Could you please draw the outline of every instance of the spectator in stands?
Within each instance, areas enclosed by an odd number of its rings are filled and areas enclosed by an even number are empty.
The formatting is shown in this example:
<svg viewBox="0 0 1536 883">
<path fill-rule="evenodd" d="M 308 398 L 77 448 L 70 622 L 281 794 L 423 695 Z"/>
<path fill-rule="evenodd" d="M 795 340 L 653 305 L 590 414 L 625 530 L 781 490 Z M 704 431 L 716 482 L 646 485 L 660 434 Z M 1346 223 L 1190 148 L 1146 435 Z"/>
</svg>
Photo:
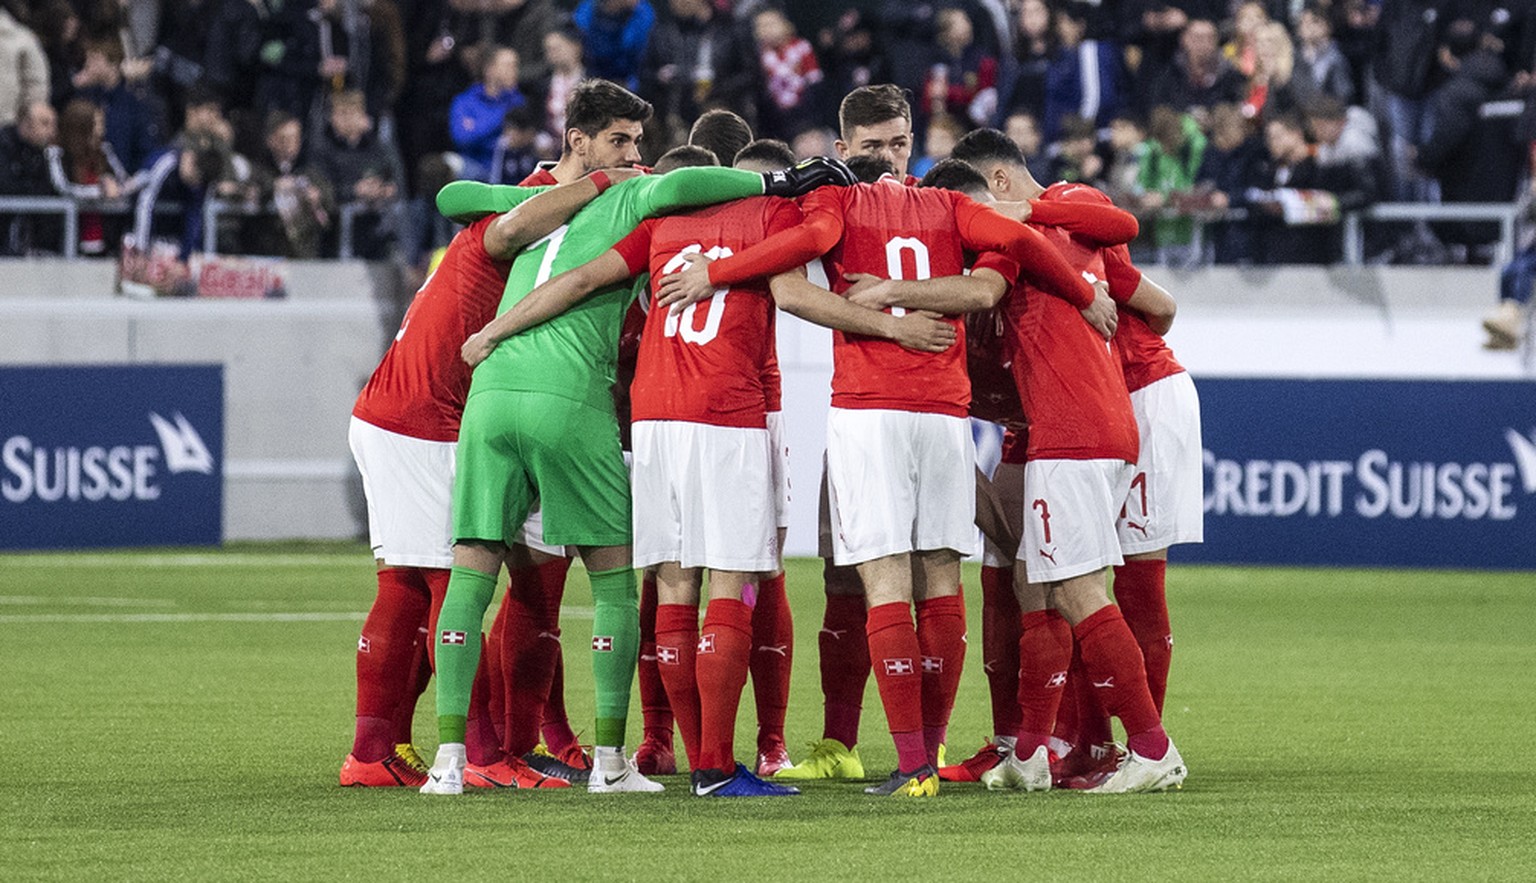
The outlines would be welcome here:
<svg viewBox="0 0 1536 883">
<path fill-rule="evenodd" d="M 491 45 L 508 46 L 518 53 L 521 63 L 522 80 L 520 85 L 525 91 L 548 76 L 549 71 L 543 59 L 544 36 L 560 27 L 568 14 L 549 0 L 448 0 L 447 4 L 452 10 L 451 32 L 458 43 L 475 51 Z M 639 59 L 644 49 L 643 35 L 634 58 Z"/>
<path fill-rule="evenodd" d="M 373 118 L 367 113 L 365 97 L 358 91 L 345 91 L 332 98 L 328 126 L 318 146 L 314 162 L 334 185 L 339 201 L 360 203 L 367 211 L 358 221 L 354 233 L 354 250 L 359 256 L 374 259 L 384 257 L 388 242 L 387 227 L 381 223 L 380 215 L 391 207 L 403 178 L 399 157 L 378 137 Z"/>
<path fill-rule="evenodd" d="M 971 126 L 987 126 L 995 116 L 998 104 L 998 63 L 996 57 L 986 53 L 976 42 L 972 21 L 963 9 L 950 7 L 939 11 L 935 17 L 935 52 L 924 87 L 924 117 L 948 116 Z"/>
<path fill-rule="evenodd" d="M 1153 108 L 1149 118 L 1149 140 L 1138 180 L 1140 208 L 1154 211 L 1174 206 L 1192 191 L 1204 156 L 1207 140 L 1193 116 L 1165 106 Z M 1180 217 L 1158 217 L 1153 224 L 1153 239 L 1165 262 L 1188 265 L 1201 257 L 1192 251 L 1194 228 L 1189 219 Z"/>
<path fill-rule="evenodd" d="M 1298 24 L 1295 66 L 1294 89 L 1299 102 L 1304 105 L 1319 95 L 1328 95 L 1346 105 L 1352 103 L 1355 93 L 1353 72 L 1350 64 L 1334 40 L 1332 24 L 1327 7 L 1310 4 L 1303 9 Z"/>
<path fill-rule="evenodd" d="M 1049 147 L 1050 159 L 1047 180 L 1058 181 L 1080 182 L 1098 186 L 1104 169 L 1102 158 L 1096 153 L 1096 131 L 1093 122 L 1075 114 L 1068 114 L 1060 123 L 1058 140 Z"/>
<path fill-rule="evenodd" d="M 105 111 L 106 139 L 130 173 L 141 170 L 149 158 L 163 147 L 163 135 L 158 112 L 129 88 L 122 74 L 124 55 L 121 42 L 112 36 L 87 39 L 83 46 L 83 67 L 72 77 L 76 95 L 92 102 Z"/>
<path fill-rule="evenodd" d="M 718 12 L 708 0 L 668 0 L 669 16 L 660 20 L 652 31 L 644 65 L 641 72 L 641 92 L 656 108 L 655 124 L 660 128 L 658 140 L 666 146 L 681 142 L 690 124 L 707 107 L 723 107 L 745 112 L 754 90 L 755 76 L 749 48 L 726 13 Z M 721 164 L 729 164 L 731 157 L 719 157 Z"/>
<path fill-rule="evenodd" d="M 1044 140 L 1035 116 L 1021 110 L 1017 110 L 1004 119 L 1003 130 L 1009 139 L 1018 146 L 1025 156 L 1027 167 L 1038 181 L 1049 181 L 1048 162 L 1044 148 Z"/>
<path fill-rule="evenodd" d="M 168 236 L 176 241 L 180 260 L 187 260 L 192 252 L 202 248 L 204 227 L 204 202 L 230 166 L 230 149 L 228 143 L 202 130 L 189 129 L 177 138 L 173 146 L 152 159 L 147 168 L 137 198 L 132 246 L 147 253 L 155 236 Z M 179 205 L 180 213 L 156 212 L 156 206 Z"/>
<path fill-rule="evenodd" d="M 1374 117 L 1362 107 L 1352 106 L 1347 107 L 1336 98 L 1326 95 L 1319 95 L 1306 104 L 1304 111 L 1315 147 L 1315 153 L 1320 165 L 1328 166 L 1350 163 L 1358 163 L 1370 170 L 1374 178 L 1381 158 L 1381 150 L 1377 123 Z"/>
<path fill-rule="evenodd" d="M 549 32 L 544 38 L 543 55 L 548 74 L 539 87 L 544 115 L 544 127 L 539 139 L 539 151 L 545 155 L 558 155 L 563 140 L 566 106 L 577 85 L 586 77 L 581 33 L 573 27 L 562 27 Z"/>
<path fill-rule="evenodd" d="M 948 158 L 958 140 L 965 135 L 967 129 L 958 121 L 945 113 L 931 118 L 926 128 L 924 139 L 924 154 L 912 163 L 909 173 L 915 177 L 921 177 L 935 165 L 944 159 Z"/>
<path fill-rule="evenodd" d="M 1264 130 L 1267 155 L 1246 192 L 1251 221 L 1252 249 L 1257 264 L 1322 264 L 1338 262 L 1342 252 L 1337 222 L 1342 212 L 1356 206 L 1350 191 L 1355 184 L 1347 167 L 1326 168 L 1318 164 L 1307 141 L 1303 121 L 1298 114 L 1280 114 L 1266 121 Z"/>
<path fill-rule="evenodd" d="M 350 5 L 343 0 L 318 0 L 315 11 L 309 16 L 309 30 L 304 39 L 318 46 L 321 95 L 333 96 L 344 89 L 364 92 L 369 113 L 377 123 L 389 117 L 404 84 L 405 68 L 405 38 L 400 14 L 391 0 L 359 0 Z"/>
<path fill-rule="evenodd" d="M 1055 33 L 1050 8 L 1044 0 L 1023 0 L 1016 15 L 1016 27 L 1012 61 L 1005 68 L 1000 95 L 1000 113 L 1006 116 L 1021 112 L 1029 114 L 1035 120 L 1045 112 L 1047 70 L 1056 51 Z"/>
<path fill-rule="evenodd" d="M 531 108 L 525 105 L 507 112 L 503 120 L 502 131 L 491 160 L 488 182 L 492 184 L 517 184 L 536 171 L 540 160 L 536 142 L 540 131 L 537 119 Z"/>
<path fill-rule="evenodd" d="M 1054 140 L 1059 133 L 1062 117 L 1073 114 L 1090 122 L 1095 128 L 1106 125 L 1119 108 L 1121 100 L 1121 69 L 1118 47 L 1112 43 L 1087 38 L 1087 20 L 1080 6 L 1069 6 L 1056 11 L 1055 20 L 1059 48 L 1048 66 L 1045 92 L 1044 133 L 1047 140 Z"/>
<path fill-rule="evenodd" d="M 764 91 L 759 100 L 759 126 L 767 136 L 780 137 L 798 130 L 810 122 L 816 109 L 816 90 L 823 76 L 810 43 L 798 35 L 793 25 L 782 11 L 771 6 L 757 10 L 752 19 L 752 28 L 757 47 Z"/>
<path fill-rule="evenodd" d="M 1150 90 L 1152 105 L 1168 107 L 1175 111 L 1203 116 L 1211 106 L 1222 102 L 1240 103 L 1247 91 L 1243 77 L 1219 51 L 1216 25 L 1210 20 L 1194 19 L 1184 28 L 1179 41 L 1181 48 L 1172 65 L 1158 72 Z M 1142 71 L 1150 75 L 1158 69 L 1148 70 L 1144 63 Z"/>
<path fill-rule="evenodd" d="M 1419 146 L 1429 139 L 1430 132 L 1429 97 L 1443 81 L 1444 73 L 1436 58 L 1444 23 L 1441 12 L 1446 0 L 1382 0 L 1371 67 L 1379 84 L 1385 92 L 1386 121 L 1390 135 L 1394 198 L 1400 201 L 1435 201 L 1436 192 L 1430 181 L 1415 168 L 1414 158 Z"/>
<path fill-rule="evenodd" d="M 1212 108 L 1210 141 L 1196 177 L 1197 207 L 1219 212 L 1246 207 L 1246 191 L 1259 176 L 1266 159 L 1265 146 L 1252 119 L 1246 116 L 1237 104 L 1220 104 Z M 1246 220 L 1218 221 L 1207 226 L 1208 238 L 1212 244 L 1214 261 L 1220 264 L 1249 264 L 1253 259 L 1250 226 Z"/>
<path fill-rule="evenodd" d="M 81 20 L 70 0 L 46 0 L 34 5 L 30 24 L 38 39 L 49 65 L 50 103 L 56 107 L 62 107 L 73 95 L 72 75 L 83 63 L 81 44 Z"/>
<path fill-rule="evenodd" d="M 453 150 L 449 121 L 449 108 L 454 97 L 473 83 L 472 65 L 466 66 L 463 58 L 473 41 L 468 35 L 468 19 L 445 0 L 427 2 L 414 2 L 401 5 L 406 38 L 406 75 L 410 88 L 403 90 L 396 107 L 395 139 L 410 169 L 416 172 L 428 157 L 440 161 L 442 154 Z M 413 183 L 413 192 L 419 191 L 419 183 Z"/>
<path fill-rule="evenodd" d="M 639 74 L 645 51 L 656 16 L 647 0 L 583 0 L 574 12 L 573 21 L 583 34 L 589 72 L 593 76 L 613 81 L 633 91 L 638 90 Z"/>
<path fill-rule="evenodd" d="M 1134 111 L 1123 111 L 1110 121 L 1107 148 L 1108 157 L 1103 177 L 1102 189 L 1117 203 L 1133 204 L 1140 191 L 1138 184 L 1144 156 L 1148 150 L 1146 120 Z"/>
<path fill-rule="evenodd" d="M 1266 22 L 1259 27 L 1254 37 L 1254 64 L 1242 110 L 1248 116 L 1257 118 L 1294 111 L 1298 105 L 1294 85 L 1294 46 L 1286 27 L 1275 22 Z"/>
<path fill-rule="evenodd" d="M 825 71 L 826 85 L 821 91 L 824 107 L 818 112 L 821 119 L 836 118 L 838 101 L 856 88 L 888 80 L 888 66 L 877 37 L 876 24 L 872 17 L 856 7 L 850 7 L 840 14 L 833 26 L 821 30 L 818 35 L 817 49 Z"/>
<path fill-rule="evenodd" d="M 1272 22 L 1264 4 L 1255 0 L 1248 0 L 1237 5 L 1232 18 L 1232 37 L 1222 48 L 1222 54 L 1241 75 L 1251 77 L 1258 68 L 1258 42 L 1261 29 Z"/>
<path fill-rule="evenodd" d="M 105 138 L 105 115 L 99 107 L 84 99 L 74 99 L 66 106 L 59 123 L 59 145 L 47 148 L 50 177 L 59 194 L 81 200 L 113 199 L 124 195 L 128 174 Z M 100 255 L 107 251 L 109 241 L 104 217 L 97 211 L 82 212 L 79 219 L 79 251 L 86 255 Z"/>
<path fill-rule="evenodd" d="M 303 162 L 302 155 L 304 143 L 302 125 L 298 119 L 280 110 L 270 112 L 265 128 L 265 150 L 254 165 L 253 176 L 259 201 L 264 205 L 270 203 L 276 212 L 275 216 L 263 216 L 257 225 L 258 253 L 310 259 L 320 257 L 322 242 L 334 224 L 336 206 L 334 188 L 321 170 L 312 163 Z"/>
<path fill-rule="evenodd" d="M 37 101 L 48 101 L 51 95 L 49 63 L 36 34 L 23 23 L 27 18 L 25 5 L 19 0 L 0 0 L 0 126 L 9 126 L 17 121 L 21 109 Z"/>
<path fill-rule="evenodd" d="M 1119 37 L 1133 48 L 1138 61 L 1136 89 L 1139 107 L 1146 108 L 1155 103 L 1154 87 L 1160 74 L 1173 66 L 1182 44 L 1184 33 L 1191 22 L 1201 20 L 1213 23 L 1227 18 L 1228 6 L 1227 0 L 1123 0 L 1119 7 Z M 1214 23 L 1211 38 L 1215 42 Z"/>
<path fill-rule="evenodd" d="M 54 191 L 45 151 L 57 141 L 57 119 L 53 108 L 45 101 L 34 101 L 23 109 L 16 124 L 0 129 L 0 195 L 15 196 L 50 196 Z M 47 243 L 50 248 L 58 246 L 60 225 L 59 219 L 26 215 L 0 215 L 0 254 L 23 255 L 31 252 L 35 244 Z"/>
<path fill-rule="evenodd" d="M 222 98 L 212 90 L 199 87 L 189 91 L 184 108 L 184 117 L 182 133 L 178 135 L 176 140 L 183 140 L 190 135 L 203 135 L 216 139 L 232 150 L 234 140 L 234 130 L 224 113 Z"/>
<path fill-rule="evenodd" d="M 1536 219 L 1533 215 L 1536 205 L 1536 176 L 1531 176 L 1519 199 L 1519 239 L 1514 259 L 1501 270 L 1499 288 L 1500 300 L 1495 309 L 1483 319 L 1482 326 L 1489 336 L 1484 345 L 1485 349 L 1500 350 L 1516 349 L 1527 332 L 1533 289 L 1536 284 Z M 1532 152 L 1528 161 L 1536 168 L 1536 152 Z"/>
<path fill-rule="evenodd" d="M 516 52 L 506 47 L 494 47 L 484 55 L 480 80 L 454 99 L 450 111 L 450 125 L 453 142 L 464 162 L 462 178 L 487 181 L 491 171 L 492 158 L 503 132 L 503 124 L 508 112 L 524 107 L 526 99 L 518 88 L 519 76 L 519 59 Z"/>
<path fill-rule="evenodd" d="M 836 146 L 837 134 L 830 129 L 818 126 L 812 126 L 801 131 L 793 137 L 790 143 L 797 159 L 804 159 L 817 156 L 836 156 Z"/>
</svg>

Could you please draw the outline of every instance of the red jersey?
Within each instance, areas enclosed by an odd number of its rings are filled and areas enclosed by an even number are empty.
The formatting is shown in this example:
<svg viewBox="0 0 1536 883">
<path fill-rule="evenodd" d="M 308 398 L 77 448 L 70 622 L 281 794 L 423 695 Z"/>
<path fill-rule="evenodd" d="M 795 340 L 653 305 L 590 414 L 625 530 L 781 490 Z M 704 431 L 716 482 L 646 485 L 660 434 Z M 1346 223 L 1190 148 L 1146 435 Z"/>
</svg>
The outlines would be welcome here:
<svg viewBox="0 0 1536 883">
<path fill-rule="evenodd" d="M 352 415 L 371 424 L 402 435 L 434 441 L 456 442 L 472 372 L 459 353 L 465 340 L 494 318 L 512 263 L 492 258 L 482 244 L 486 229 L 498 216 L 490 215 L 461 230 L 450 243 L 439 266 L 419 290 L 407 310 L 396 337 L 356 401 Z"/>
<path fill-rule="evenodd" d="M 1077 307 L 1023 282 L 1010 293 L 1006 309 L 1013 336 L 1013 366 L 1023 406 L 1029 420 L 1028 459 L 1118 459 L 1134 464 L 1139 456 L 1139 437 L 1124 378 L 1110 347 L 1082 317 Z M 1097 279 L 1105 279 L 1104 250 L 1098 242 L 1056 226 L 1037 226 L 1075 270 Z M 1036 202 L 1105 204 L 1109 200 L 1091 187 L 1061 183 L 1048 188 Z"/>
<path fill-rule="evenodd" d="M 518 183 L 518 186 L 554 186 L 560 183 L 551 173 L 554 163 L 541 163 L 535 170 L 524 179 Z"/>
<path fill-rule="evenodd" d="M 654 292 L 646 317 L 631 396 L 632 420 L 677 420 L 732 427 L 765 428 L 767 404 L 763 383 L 769 357 L 774 352 L 772 317 L 775 309 L 764 278 L 718 290 L 710 299 L 693 305 L 677 314 L 656 305 Z M 794 227 L 802 218 L 793 201 L 778 198 L 756 197 L 646 221 L 614 247 L 634 275 L 649 269 L 653 284 L 685 265 L 684 255 L 699 252 L 714 258 L 737 253 L 773 234 Z"/>
<path fill-rule="evenodd" d="M 1128 391 L 1134 392 L 1162 379 L 1185 371 L 1160 334 L 1150 328 L 1141 313 L 1125 305 L 1140 283 L 1142 274 L 1131 262 L 1128 248 L 1122 244 L 1106 251 L 1104 258 L 1110 294 L 1118 304 L 1118 327 L 1112 342 L 1120 363 Z"/>
</svg>

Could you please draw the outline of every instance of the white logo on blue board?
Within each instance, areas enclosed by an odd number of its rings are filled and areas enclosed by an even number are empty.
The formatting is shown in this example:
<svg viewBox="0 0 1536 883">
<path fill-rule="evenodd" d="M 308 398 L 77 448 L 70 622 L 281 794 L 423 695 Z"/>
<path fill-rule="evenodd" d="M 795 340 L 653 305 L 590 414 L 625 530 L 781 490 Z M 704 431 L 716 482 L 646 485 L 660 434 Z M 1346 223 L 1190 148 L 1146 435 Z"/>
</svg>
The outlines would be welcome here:
<svg viewBox="0 0 1536 883">
<path fill-rule="evenodd" d="M 159 438 L 167 467 L 173 475 L 190 471 L 211 475 L 214 470 L 213 458 L 196 430 L 179 411 L 174 414 L 174 424 L 152 411 L 148 417 Z"/>
<path fill-rule="evenodd" d="M 1528 438 L 1513 428 L 1507 428 L 1505 436 L 1509 444 L 1526 493 L 1536 493 L 1536 430 L 1533 430 Z"/>
</svg>

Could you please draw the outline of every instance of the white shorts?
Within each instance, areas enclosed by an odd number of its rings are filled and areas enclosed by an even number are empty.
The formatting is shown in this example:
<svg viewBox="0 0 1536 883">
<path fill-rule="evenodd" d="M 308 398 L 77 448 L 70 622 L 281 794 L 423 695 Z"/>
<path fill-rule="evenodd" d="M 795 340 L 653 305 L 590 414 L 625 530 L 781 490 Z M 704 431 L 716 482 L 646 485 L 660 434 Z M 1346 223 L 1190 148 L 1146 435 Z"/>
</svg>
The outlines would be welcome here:
<svg viewBox="0 0 1536 883">
<path fill-rule="evenodd" d="M 971 554 L 975 544 L 974 444 L 967 418 L 892 410 L 831 408 L 828 418 L 827 465 L 833 560 L 838 565 L 856 564 L 895 554 L 952 548 L 963 556 Z"/>
<path fill-rule="evenodd" d="M 1116 528 L 1122 552 L 1127 555 L 1158 551 L 1179 543 L 1203 542 L 1203 465 L 1199 401 L 1195 386 L 1187 371 L 1157 381 L 1130 394 L 1141 440 L 1138 464 Z"/>
<path fill-rule="evenodd" d="M 347 440 L 362 478 L 367 507 L 369 537 L 374 557 L 393 567 L 450 568 L 453 562 L 451 531 L 451 496 L 454 478 L 456 443 L 425 440 L 384 430 L 354 416 L 350 420 Z"/>
<path fill-rule="evenodd" d="M 518 534 L 516 542 L 529 548 L 546 554 L 563 557 L 574 557 L 575 553 L 574 547 L 557 546 L 549 545 L 543 541 L 543 530 L 541 509 L 536 505 L 530 512 Z"/>
<path fill-rule="evenodd" d="M 632 475 L 634 534 L 634 565 L 641 568 L 665 562 L 677 562 L 684 568 L 700 567 L 741 572 L 774 571 L 780 564 L 771 473 L 773 460 L 767 430 L 716 426 L 692 422 L 647 420 L 634 422 L 632 432 L 634 463 Z"/>
<path fill-rule="evenodd" d="M 1117 459 L 1077 460 L 1047 459 L 1027 462 L 1025 469 L 1024 527 L 1017 558 L 1024 563 L 1029 583 L 1055 583 L 1124 563 L 1114 525 L 1134 473 L 1133 465 Z"/>
<path fill-rule="evenodd" d="M 992 477 L 993 490 L 1009 520 L 1009 524 L 1016 536 L 1020 534 L 1025 488 L 1025 465 L 1012 463 L 999 463 Z M 997 546 L 983 533 L 983 566 L 1012 569 L 1018 549 L 1003 549 Z"/>
<path fill-rule="evenodd" d="M 784 433 L 782 411 L 766 412 L 766 424 L 772 453 L 771 468 L 775 507 L 775 523 L 778 528 L 787 528 L 789 524 L 790 490 L 788 441 Z"/>
</svg>

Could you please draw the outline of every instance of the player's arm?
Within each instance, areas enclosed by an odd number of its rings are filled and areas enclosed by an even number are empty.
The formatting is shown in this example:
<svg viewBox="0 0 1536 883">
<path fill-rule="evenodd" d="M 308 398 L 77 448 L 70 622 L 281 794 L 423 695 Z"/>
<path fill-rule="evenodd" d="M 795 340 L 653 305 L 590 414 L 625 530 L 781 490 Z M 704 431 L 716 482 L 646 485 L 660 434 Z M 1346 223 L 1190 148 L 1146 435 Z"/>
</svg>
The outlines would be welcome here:
<svg viewBox="0 0 1536 883">
<path fill-rule="evenodd" d="M 1006 552 L 1012 553 L 1018 549 L 1020 539 L 1012 532 L 1005 508 L 997 494 L 990 479 L 979 468 L 975 469 L 976 489 L 975 524 L 992 543 Z"/>
<path fill-rule="evenodd" d="M 1106 201 L 1091 197 L 1087 188 L 1083 188 L 1084 197 L 1080 199 L 1059 199 L 1030 201 L 1028 214 L 1017 220 L 1058 227 L 1103 247 L 1119 245 L 1133 240 L 1139 234 L 1139 224 L 1134 216 Z"/>
<path fill-rule="evenodd" d="M 496 258 L 511 259 L 526 246 L 551 233 L 613 184 L 642 174 L 638 169 L 615 169 L 596 171 L 576 181 L 551 188 L 522 202 L 502 215 L 485 229 L 484 244 L 487 253 Z"/>
<path fill-rule="evenodd" d="M 875 309 L 895 306 L 910 309 L 928 310 L 947 315 L 956 315 L 990 309 L 1000 302 L 1012 281 L 1000 271 L 988 266 L 977 266 L 970 275 L 957 275 L 918 280 L 888 280 L 866 274 L 845 274 L 845 279 L 853 284 L 845 294 L 849 301 Z"/>
<path fill-rule="evenodd" d="M 1177 309 L 1176 301 L 1166 289 L 1146 277 L 1131 261 L 1128 249 L 1123 245 L 1107 250 L 1103 255 L 1110 295 L 1119 303 L 1140 314 L 1151 329 L 1160 335 L 1166 335 L 1171 328 Z"/>
<path fill-rule="evenodd" d="M 586 299 L 592 292 L 628 278 L 632 275 L 629 265 L 616 248 L 604 253 L 592 261 L 555 276 L 535 289 L 511 308 L 494 319 L 464 342 L 461 352 L 464 361 L 473 367 L 486 359 L 499 343 L 514 335 L 558 316 Z"/>
<path fill-rule="evenodd" d="M 853 303 L 809 281 L 799 267 L 770 279 L 770 290 L 778 307 L 799 318 L 839 331 L 893 340 L 907 349 L 922 352 L 943 352 L 957 341 L 957 332 L 951 324 L 940 320 L 937 313 L 915 312 L 899 317 Z"/>
</svg>

